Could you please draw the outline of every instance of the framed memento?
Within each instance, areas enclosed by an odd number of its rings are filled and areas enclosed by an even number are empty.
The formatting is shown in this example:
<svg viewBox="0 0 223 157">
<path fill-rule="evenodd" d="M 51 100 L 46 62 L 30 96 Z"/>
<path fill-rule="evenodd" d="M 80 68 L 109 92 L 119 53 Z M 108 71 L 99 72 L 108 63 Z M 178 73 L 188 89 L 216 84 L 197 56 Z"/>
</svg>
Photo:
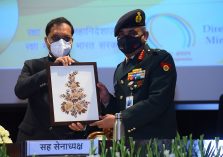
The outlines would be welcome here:
<svg viewBox="0 0 223 157">
<path fill-rule="evenodd" d="M 48 76 L 49 80 L 48 81 L 49 93 L 50 111 L 51 125 L 64 125 L 69 124 L 72 122 L 87 122 L 99 120 L 99 115 L 98 94 L 96 85 L 98 81 L 97 67 L 95 62 L 83 62 L 79 63 L 75 63 L 69 66 L 64 66 L 53 64 L 48 65 Z"/>
</svg>

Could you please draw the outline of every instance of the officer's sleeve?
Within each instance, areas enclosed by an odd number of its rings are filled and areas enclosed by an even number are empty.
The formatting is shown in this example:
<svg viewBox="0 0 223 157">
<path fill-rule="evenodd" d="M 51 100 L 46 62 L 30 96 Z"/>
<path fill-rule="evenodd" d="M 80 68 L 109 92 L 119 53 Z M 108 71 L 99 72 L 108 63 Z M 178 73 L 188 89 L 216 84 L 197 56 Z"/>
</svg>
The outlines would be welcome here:
<svg viewBox="0 0 223 157">
<path fill-rule="evenodd" d="M 110 95 L 110 100 L 107 106 L 102 110 L 104 114 L 112 114 L 119 113 L 121 109 L 120 110 L 121 105 L 120 107 L 119 104 L 117 101 L 116 97 L 109 93 Z M 113 79 L 113 83 L 115 87 L 116 77 L 115 79 L 116 75 L 116 72 L 118 68 L 121 64 L 122 63 L 118 64 L 114 73 Z"/>
<path fill-rule="evenodd" d="M 102 113 L 105 114 L 113 114 L 121 112 L 120 111 L 120 106 L 118 106 L 117 100 L 111 93 L 110 95 L 110 99 L 109 104 L 105 107 L 102 108 Z"/>
<path fill-rule="evenodd" d="M 24 65 L 22 69 L 21 74 L 20 74 L 14 89 L 16 96 L 21 99 L 25 99 L 31 96 L 32 95 L 41 88 L 45 87 L 47 84 L 47 74 L 46 69 L 43 70 L 34 74 L 32 72 L 32 67 L 33 63 L 30 59 L 29 61 L 25 61 Z"/>
<path fill-rule="evenodd" d="M 149 90 L 147 91 L 149 91 L 147 99 L 140 101 L 122 112 L 122 114 L 124 125 L 127 130 L 132 128 L 143 127 L 147 125 L 163 114 L 167 108 L 172 107 L 174 110 L 173 102 L 175 90 L 176 80 L 176 70 L 173 59 L 172 59 L 171 55 L 167 54 L 166 54 L 156 61 L 155 61 L 154 65 L 151 70 L 149 75 L 151 76 L 144 81 L 150 81 Z"/>
</svg>

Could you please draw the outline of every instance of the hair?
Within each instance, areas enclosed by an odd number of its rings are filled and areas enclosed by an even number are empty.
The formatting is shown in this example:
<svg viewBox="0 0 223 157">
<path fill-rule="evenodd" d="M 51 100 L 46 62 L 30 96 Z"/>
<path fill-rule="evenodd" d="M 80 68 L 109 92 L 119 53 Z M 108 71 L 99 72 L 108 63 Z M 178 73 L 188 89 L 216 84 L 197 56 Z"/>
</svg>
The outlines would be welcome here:
<svg viewBox="0 0 223 157">
<path fill-rule="evenodd" d="M 74 32 L 74 29 L 70 21 L 69 22 L 66 18 L 62 17 L 57 17 L 59 18 L 52 19 L 47 25 L 45 31 L 46 36 L 48 36 L 48 35 L 50 32 L 51 28 L 55 25 L 59 25 L 63 23 L 64 23 L 68 24 L 71 28 L 71 32 L 73 36 Z"/>
</svg>

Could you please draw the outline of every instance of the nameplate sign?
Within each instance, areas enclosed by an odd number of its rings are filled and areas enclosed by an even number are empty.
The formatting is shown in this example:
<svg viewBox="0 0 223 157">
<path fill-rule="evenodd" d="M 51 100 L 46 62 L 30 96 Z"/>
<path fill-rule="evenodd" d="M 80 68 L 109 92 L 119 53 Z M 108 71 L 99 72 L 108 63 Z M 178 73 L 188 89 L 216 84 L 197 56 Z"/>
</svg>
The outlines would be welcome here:
<svg viewBox="0 0 223 157">
<path fill-rule="evenodd" d="M 60 154 L 67 155 L 71 155 L 76 154 L 80 155 L 84 154 L 88 155 L 91 149 L 91 140 L 40 140 L 36 141 L 32 140 L 34 141 L 26 141 L 27 150 L 26 153 L 27 156 L 40 155 L 62 155 Z M 96 149 L 95 154 L 98 154 L 98 140 L 93 140 L 93 150 L 94 148 Z"/>
</svg>

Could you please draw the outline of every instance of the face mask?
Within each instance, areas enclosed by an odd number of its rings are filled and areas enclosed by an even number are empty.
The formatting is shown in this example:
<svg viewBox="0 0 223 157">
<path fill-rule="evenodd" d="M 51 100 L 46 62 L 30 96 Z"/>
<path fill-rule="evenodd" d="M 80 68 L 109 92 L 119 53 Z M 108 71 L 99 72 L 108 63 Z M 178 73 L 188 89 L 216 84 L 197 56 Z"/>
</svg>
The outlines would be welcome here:
<svg viewBox="0 0 223 157">
<path fill-rule="evenodd" d="M 127 35 L 123 37 L 117 39 L 119 49 L 125 54 L 129 54 L 135 51 L 142 46 L 141 37 L 143 36 L 135 37 L 134 37 Z"/>
<path fill-rule="evenodd" d="M 66 42 L 65 40 L 61 39 L 60 40 L 52 43 L 51 44 L 50 46 L 51 52 L 55 57 L 60 57 L 65 56 L 69 54 L 71 49 L 71 45 L 70 42 Z"/>
</svg>

